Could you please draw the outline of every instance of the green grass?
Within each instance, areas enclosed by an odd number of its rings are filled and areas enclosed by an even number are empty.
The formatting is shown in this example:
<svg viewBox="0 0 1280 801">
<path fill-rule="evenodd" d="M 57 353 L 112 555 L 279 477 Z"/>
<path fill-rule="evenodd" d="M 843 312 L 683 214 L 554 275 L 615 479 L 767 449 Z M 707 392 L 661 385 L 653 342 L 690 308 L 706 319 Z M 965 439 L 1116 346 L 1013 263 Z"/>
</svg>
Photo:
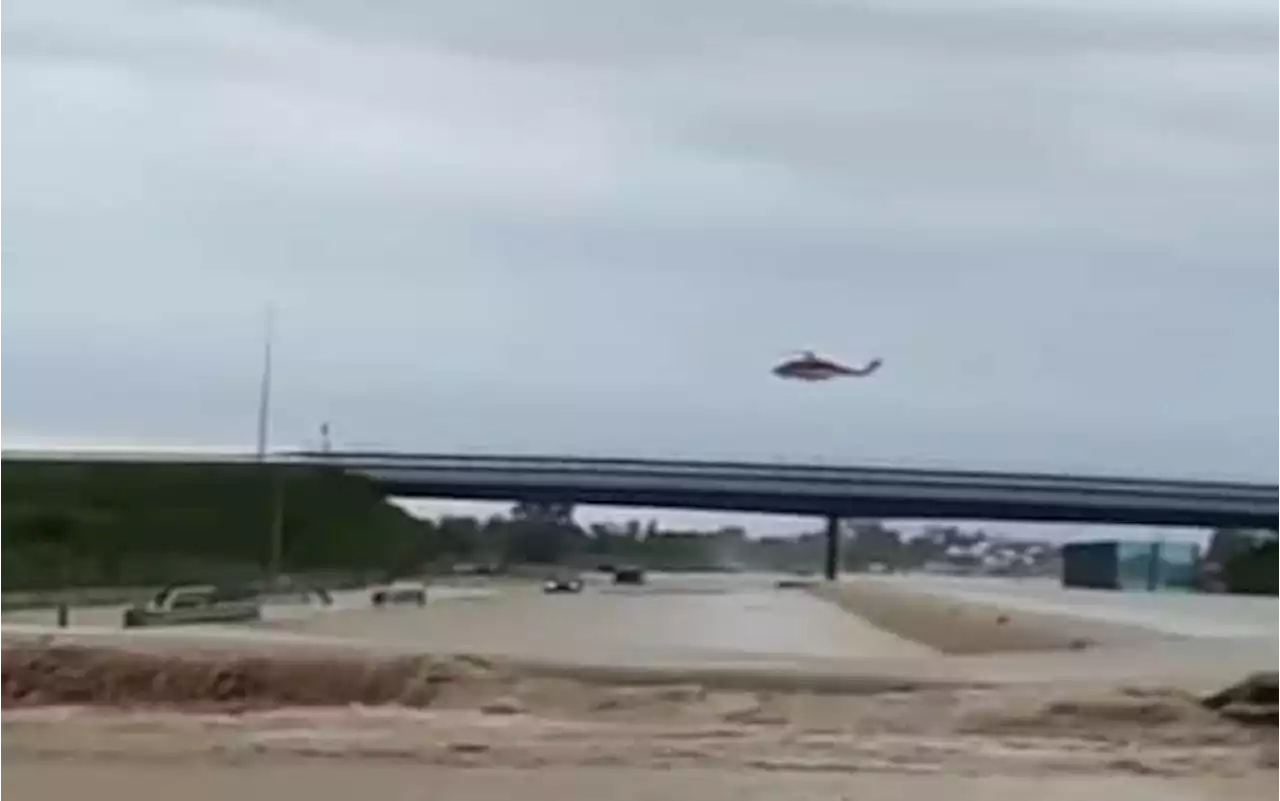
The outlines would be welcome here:
<svg viewBox="0 0 1280 801">
<path fill-rule="evenodd" d="M 6 591 L 64 586 L 145 586 L 170 582 L 259 576 L 270 561 L 273 495 L 278 482 L 283 511 L 282 567 L 285 571 L 360 570 L 378 571 L 425 556 L 431 546 L 430 527 L 389 503 L 374 485 L 359 477 L 324 468 L 217 465 L 96 464 L 5 462 L 3 466 L 3 580 Z"/>
</svg>

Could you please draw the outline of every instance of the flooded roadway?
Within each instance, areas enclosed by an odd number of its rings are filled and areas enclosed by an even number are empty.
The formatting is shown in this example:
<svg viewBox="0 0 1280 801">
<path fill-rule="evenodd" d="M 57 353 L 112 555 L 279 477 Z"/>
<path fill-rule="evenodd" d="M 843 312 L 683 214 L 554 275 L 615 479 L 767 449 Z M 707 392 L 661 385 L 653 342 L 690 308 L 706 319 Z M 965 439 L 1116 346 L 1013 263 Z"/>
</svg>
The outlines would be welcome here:
<svg viewBox="0 0 1280 801">
<path fill-rule="evenodd" d="M 161 799 L 180 793 L 194 800 L 251 796 L 325 801 L 355 794 L 469 800 L 519 797 L 539 801 L 610 794 L 617 798 L 891 798 L 942 793 L 956 798 L 1042 798 L 1188 799 L 1272 797 L 1275 772 L 1251 770 L 1252 750 L 1189 739 L 1200 724 L 1193 715 L 1173 754 L 1158 737 L 1136 752 L 1147 762 L 1116 762 L 1092 726 L 1073 741 L 1055 718 L 1042 740 L 1032 738 L 1021 715 L 1032 697 L 992 695 L 996 707 L 974 707 L 975 721 L 1016 710 L 1010 736 L 945 728 L 943 710 L 981 701 L 966 690 L 947 702 L 941 691 L 846 698 L 849 709 L 798 694 L 793 708 L 781 706 L 785 695 L 703 687 L 704 701 L 640 707 L 633 687 L 615 691 L 625 702 L 582 720 L 534 706 L 595 707 L 586 695 L 615 690 L 532 680 L 516 714 L 443 709 L 405 712 L 299 710 L 203 719 L 186 713 L 156 712 L 144 720 L 128 713 L 57 713 L 49 724 L 6 712 L 5 788 L 19 798 Z M 778 590 L 775 575 L 654 575 L 645 587 L 616 587 L 594 576 L 580 595 L 544 595 L 538 586 L 434 587 L 429 605 L 372 609 L 368 592 L 337 593 L 333 607 L 271 604 L 262 625 L 185 627 L 121 632 L 119 607 L 75 610 L 72 622 L 80 631 L 157 640 L 240 636 L 408 647 L 417 651 L 485 653 L 527 659 L 643 667 L 659 664 L 771 667 L 833 661 L 901 659 L 949 670 L 931 650 L 893 636 L 802 590 Z M 50 624 L 48 610 L 5 614 L 5 633 Z M 743 710 L 779 713 L 776 719 L 738 721 Z M 1236 761 L 1225 771 L 1207 755 L 1213 748 Z M 717 714 L 711 724 L 697 715 Z"/>
<path fill-rule="evenodd" d="M 332 607 L 272 603 L 265 608 L 266 620 L 258 626 L 209 626 L 156 629 L 137 633 L 137 638 L 231 638 L 362 642 L 440 653 L 477 653 L 521 659 L 631 666 L 669 664 L 706 666 L 814 667 L 851 660 L 891 660 L 935 656 L 931 649 L 879 629 L 804 590 L 778 590 L 776 574 L 651 574 L 645 587 L 613 586 L 604 575 L 588 575 L 582 594 L 545 595 L 537 585 L 504 583 L 462 586 L 432 585 L 428 607 L 372 608 L 369 591 L 337 592 Z M 1069 591 L 1050 581 L 910 576 L 856 578 L 964 600 L 995 602 L 1024 610 L 1066 613 L 1075 617 L 1129 623 L 1167 633 L 1190 636 L 1274 641 L 1278 607 L 1275 598 L 1219 597 L 1195 595 Z M 118 633 L 122 607 L 73 609 L 72 626 L 85 632 Z M 3 615 L 9 630 L 53 625 L 52 610 L 23 610 Z"/>
<path fill-rule="evenodd" d="M 343 596 L 336 611 L 312 615 L 289 626 L 291 630 L 312 634 L 400 644 L 412 643 L 433 651 L 481 653 L 521 658 L 632 665 L 653 660 L 722 664 L 745 662 L 789 664 L 828 659 L 916 657 L 930 655 L 931 650 L 876 628 L 801 590 L 777 590 L 774 575 L 654 574 L 644 587 L 611 586 L 604 577 L 589 576 L 582 594 L 543 594 L 539 586 L 510 587 L 487 594 L 442 599 L 423 608 L 407 607 L 371 610 L 364 595 Z"/>
<path fill-rule="evenodd" d="M 876 628 L 802 590 L 778 590 L 775 575 L 652 574 L 644 587 L 614 586 L 603 576 L 588 576 L 582 594 L 545 595 L 537 585 L 496 585 L 491 588 L 431 587 L 431 602 L 424 608 L 409 606 L 372 609 L 368 591 L 336 593 L 333 606 L 268 605 L 264 623 L 249 634 L 244 626 L 209 626 L 143 630 L 137 637 L 227 637 L 338 640 L 407 647 L 438 653 L 473 653 L 527 659 L 628 666 L 647 664 L 801 666 L 829 660 L 892 659 L 933 655 L 930 649 Z M 122 607 L 73 609 L 72 628 L 90 633 L 118 631 Z M 11 631 L 54 623 L 51 610 L 27 610 L 3 616 Z"/>
</svg>

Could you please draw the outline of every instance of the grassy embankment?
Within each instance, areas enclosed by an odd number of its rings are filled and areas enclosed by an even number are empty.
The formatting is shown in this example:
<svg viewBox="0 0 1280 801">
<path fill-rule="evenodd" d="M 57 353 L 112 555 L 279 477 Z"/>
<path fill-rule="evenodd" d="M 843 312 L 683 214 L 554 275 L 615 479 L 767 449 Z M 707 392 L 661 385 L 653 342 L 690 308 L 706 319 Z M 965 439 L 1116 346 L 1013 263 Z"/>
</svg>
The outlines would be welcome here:
<svg viewBox="0 0 1280 801">
<path fill-rule="evenodd" d="M 430 556 L 431 540 L 424 525 L 389 503 L 370 482 L 333 470 L 300 467 L 277 468 L 271 473 L 257 466 L 122 465 L 6 462 L 3 471 L 3 584 L 7 601 L 22 602 L 23 594 L 58 588 L 148 587 L 179 581 L 246 580 L 261 576 L 270 563 L 274 495 L 281 493 L 282 569 L 289 573 L 377 574 Z M 109 603 L 115 596 L 107 589 L 95 589 Z"/>
</svg>

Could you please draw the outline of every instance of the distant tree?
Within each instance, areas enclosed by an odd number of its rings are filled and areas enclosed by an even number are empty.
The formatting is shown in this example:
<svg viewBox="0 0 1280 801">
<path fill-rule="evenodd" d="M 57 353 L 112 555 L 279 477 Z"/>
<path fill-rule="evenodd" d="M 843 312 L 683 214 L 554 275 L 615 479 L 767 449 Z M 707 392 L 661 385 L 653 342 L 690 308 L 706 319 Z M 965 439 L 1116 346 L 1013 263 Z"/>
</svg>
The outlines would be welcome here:
<svg viewBox="0 0 1280 801">
<path fill-rule="evenodd" d="M 910 568 L 920 568 L 932 561 L 940 560 L 945 554 L 945 549 L 940 547 L 935 541 L 926 536 L 919 536 L 905 540 L 902 545 L 900 558 L 903 566 Z"/>
<path fill-rule="evenodd" d="M 901 566 L 903 559 L 902 539 L 899 533 L 877 521 L 855 523 L 852 527 L 852 541 L 844 559 L 846 565 L 858 569 L 873 564 L 880 564 L 892 568 Z"/>
<path fill-rule="evenodd" d="M 440 519 L 435 529 L 436 550 L 440 556 L 457 561 L 465 561 L 473 559 L 479 549 L 485 527 L 476 518 L 469 516 L 448 516 Z"/>
<path fill-rule="evenodd" d="M 40 511 L 26 516 L 8 531 L 6 539 L 27 551 L 31 560 L 58 585 L 67 584 L 73 577 L 75 563 L 89 550 L 84 530 L 71 515 L 54 511 Z"/>
<path fill-rule="evenodd" d="M 575 550 L 576 540 L 580 533 L 573 521 L 573 505 L 562 503 L 538 503 L 523 501 L 514 506 L 511 512 L 511 523 L 506 552 L 509 561 L 537 564 L 549 564 L 561 561 Z"/>
<path fill-rule="evenodd" d="M 551 523 L 563 526 L 573 526 L 573 519 L 574 505 L 570 503 L 521 501 L 514 505 L 510 513 L 511 521 L 519 523 L 528 522 Z"/>
<path fill-rule="evenodd" d="M 1217 586 L 1227 592 L 1261 595 L 1277 595 L 1277 537 L 1275 532 L 1248 530 L 1218 530 L 1213 535 L 1203 563 Z"/>
<path fill-rule="evenodd" d="M 1204 562 L 1220 566 L 1224 564 L 1237 554 L 1248 551 L 1257 544 L 1273 537 L 1265 532 L 1240 529 L 1216 529 L 1211 536 L 1206 550 L 1203 556 Z"/>
</svg>

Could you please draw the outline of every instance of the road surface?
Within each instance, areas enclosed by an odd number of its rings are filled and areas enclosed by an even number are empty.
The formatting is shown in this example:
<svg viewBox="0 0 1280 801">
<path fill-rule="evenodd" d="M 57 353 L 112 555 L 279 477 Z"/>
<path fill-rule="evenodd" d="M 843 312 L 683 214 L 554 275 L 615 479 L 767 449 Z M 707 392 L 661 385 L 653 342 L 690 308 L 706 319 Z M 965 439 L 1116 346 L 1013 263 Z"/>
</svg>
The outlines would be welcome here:
<svg viewBox="0 0 1280 801">
<path fill-rule="evenodd" d="M 327 610 L 316 601 L 305 603 L 299 601 L 281 602 L 267 602 L 264 607 L 264 615 L 268 621 L 281 621 L 302 618 L 324 611 L 367 609 L 369 605 L 369 591 L 339 591 L 332 594 L 333 606 Z M 127 605 L 95 605 L 73 607 L 70 611 L 70 624 L 76 626 L 119 628 Z M 439 586 L 431 588 L 431 598 L 442 601 L 486 598 L 501 592 L 501 588 L 474 586 Z M 6 623 L 41 625 L 54 625 L 56 621 L 56 610 L 50 606 L 5 612 L 2 619 Z"/>
</svg>

